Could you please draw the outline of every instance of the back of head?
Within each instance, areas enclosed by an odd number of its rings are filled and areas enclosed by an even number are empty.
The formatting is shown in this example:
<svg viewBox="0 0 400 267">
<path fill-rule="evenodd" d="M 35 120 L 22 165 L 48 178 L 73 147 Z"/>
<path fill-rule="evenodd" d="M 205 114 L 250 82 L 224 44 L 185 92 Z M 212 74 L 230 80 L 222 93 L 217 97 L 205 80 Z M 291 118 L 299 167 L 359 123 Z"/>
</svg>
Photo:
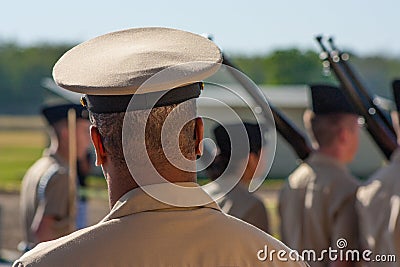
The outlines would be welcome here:
<svg viewBox="0 0 400 267">
<path fill-rule="evenodd" d="M 304 123 L 306 128 L 314 141 L 314 147 L 329 147 L 335 144 L 339 135 L 339 132 L 343 129 L 350 129 L 354 128 L 354 118 L 358 117 L 357 113 L 343 93 L 341 88 L 328 85 L 313 85 L 309 87 L 311 88 L 312 107 L 313 111 L 306 111 L 304 115 Z"/>
<path fill-rule="evenodd" d="M 216 179 L 224 172 L 227 167 L 230 160 L 237 160 L 241 158 L 245 158 L 249 153 L 253 153 L 259 155 L 262 148 L 263 136 L 261 133 L 261 129 L 258 124 L 245 122 L 241 124 L 219 125 L 213 130 L 217 145 L 219 149 L 219 153 L 216 157 L 213 163 L 208 167 L 207 172 L 211 179 Z M 235 147 L 235 153 L 240 156 L 231 158 L 232 148 L 231 138 L 228 133 L 239 132 L 241 127 L 244 127 L 248 136 L 242 138 L 248 138 L 248 146 L 246 146 L 245 142 L 237 144 L 238 146 L 243 145 L 243 147 Z"/>
<path fill-rule="evenodd" d="M 340 131 L 344 129 L 350 129 L 354 128 L 354 125 L 352 115 L 344 113 L 329 114 L 323 115 L 317 115 L 311 111 L 306 111 L 304 115 L 304 124 L 307 131 L 313 140 L 313 147 L 316 149 L 326 147 L 330 147 L 336 145 Z"/>
<path fill-rule="evenodd" d="M 90 113 L 92 124 L 97 127 L 103 139 L 104 148 L 113 162 L 114 166 L 127 175 L 129 174 L 125 156 L 124 150 L 134 149 L 139 146 L 142 141 L 140 138 L 135 138 L 135 128 L 139 125 L 145 125 L 145 143 L 148 155 L 155 166 L 159 169 L 169 163 L 164 153 L 168 146 L 173 146 L 172 138 L 177 138 L 173 136 L 162 141 L 161 138 L 165 121 L 170 114 L 174 111 L 176 115 L 175 121 L 183 121 L 190 117 L 195 117 L 196 113 L 196 101 L 192 99 L 179 104 L 175 104 L 153 108 L 149 113 L 141 110 L 129 111 L 130 124 L 126 126 L 125 130 L 133 133 L 129 137 L 129 141 L 125 142 L 124 144 L 129 144 L 129 147 L 123 147 L 123 132 L 124 119 L 127 113 L 123 112 L 109 113 Z M 192 119 L 182 127 L 178 137 L 180 152 L 188 159 L 195 160 L 195 144 L 194 133 L 195 121 Z M 132 151 L 131 155 L 137 156 L 139 161 L 144 156 Z M 174 125 L 180 125 L 178 122 Z"/>
</svg>

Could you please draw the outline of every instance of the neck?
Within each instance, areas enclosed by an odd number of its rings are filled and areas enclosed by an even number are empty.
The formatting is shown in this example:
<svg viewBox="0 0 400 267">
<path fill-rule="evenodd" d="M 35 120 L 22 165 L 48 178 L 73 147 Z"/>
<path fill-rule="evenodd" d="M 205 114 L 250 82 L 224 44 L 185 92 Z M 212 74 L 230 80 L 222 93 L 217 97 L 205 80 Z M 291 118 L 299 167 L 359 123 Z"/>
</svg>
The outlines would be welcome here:
<svg viewBox="0 0 400 267">
<path fill-rule="evenodd" d="M 139 186 L 134 179 L 130 173 L 127 167 L 122 171 L 119 169 L 115 169 L 112 164 L 107 164 L 102 166 L 104 175 L 107 181 L 109 196 L 109 202 L 111 209 L 115 204 L 123 195 L 132 190 L 139 187 Z M 164 182 L 169 182 L 173 183 L 180 182 L 196 182 L 197 178 L 196 173 L 186 172 L 180 170 L 176 168 L 172 168 L 170 169 L 158 170 L 159 174 L 167 181 L 160 181 L 160 179 L 151 179 L 150 176 L 142 176 L 144 177 L 148 177 L 150 178 L 140 182 L 140 185 L 147 185 L 156 184 Z"/>
<path fill-rule="evenodd" d="M 334 146 L 330 146 L 332 147 L 322 147 L 317 151 L 322 154 L 330 157 L 335 159 L 340 162 L 347 165 L 348 161 L 344 154 L 341 150 Z"/>
<path fill-rule="evenodd" d="M 48 149 L 50 153 L 50 154 L 54 154 L 56 155 L 62 160 L 66 162 L 68 162 L 69 158 L 69 151 L 68 144 L 67 142 L 61 143 L 56 139 L 52 138 L 51 141 L 50 146 Z"/>
<path fill-rule="evenodd" d="M 69 161 L 69 156 L 68 149 L 60 149 L 60 146 L 59 148 L 56 152 L 58 156 L 59 155 L 61 159 L 67 162 Z"/>
<path fill-rule="evenodd" d="M 240 183 L 247 186 L 249 185 L 252 178 L 253 178 L 255 170 L 248 168 L 246 168 L 240 180 Z"/>
</svg>

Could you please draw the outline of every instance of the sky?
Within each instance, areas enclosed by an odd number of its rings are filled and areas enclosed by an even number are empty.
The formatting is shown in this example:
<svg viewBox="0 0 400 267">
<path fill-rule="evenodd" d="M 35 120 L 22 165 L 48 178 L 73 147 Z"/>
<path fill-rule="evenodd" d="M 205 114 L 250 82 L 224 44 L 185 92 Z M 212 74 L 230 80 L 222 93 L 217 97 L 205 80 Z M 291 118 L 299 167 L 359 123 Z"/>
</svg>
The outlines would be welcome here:
<svg viewBox="0 0 400 267">
<path fill-rule="evenodd" d="M 174 0 L 162 1 L 123 1 L 119 0 L 107 1 L 77 0 L 57 1 L 43 0 L 29 1 L 14 0 L 2 2 L 0 20 L 0 41 L 15 41 L 23 45 L 29 45 L 46 42 L 75 44 L 112 31 L 135 27 L 152 26 L 160 26 L 176 28 L 200 34 L 207 33 L 212 34 L 216 43 L 227 53 L 246 54 L 263 54 L 278 49 L 295 48 L 319 50 L 314 39 L 317 34 L 333 35 L 340 48 L 364 55 L 382 54 L 400 57 L 400 44 L 399 19 L 400 1 L 392 0 L 369 1 L 353 0 L 338 0 L 334 1 L 318 0 L 263 0 L 227 1 L 223 0 L 181 1 Z"/>
</svg>

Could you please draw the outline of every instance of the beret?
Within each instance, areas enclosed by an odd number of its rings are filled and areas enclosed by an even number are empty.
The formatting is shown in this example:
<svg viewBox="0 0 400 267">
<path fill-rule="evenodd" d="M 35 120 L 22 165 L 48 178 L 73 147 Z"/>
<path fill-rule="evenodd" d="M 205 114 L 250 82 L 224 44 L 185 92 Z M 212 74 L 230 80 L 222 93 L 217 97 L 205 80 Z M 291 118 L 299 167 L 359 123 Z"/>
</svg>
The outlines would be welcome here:
<svg viewBox="0 0 400 267">
<path fill-rule="evenodd" d="M 259 125 L 254 123 L 244 122 L 241 124 L 237 124 L 219 125 L 212 130 L 216 139 L 216 142 L 220 150 L 220 153 L 229 157 L 231 153 L 231 143 L 229 133 L 238 132 L 242 129 L 240 128 L 244 126 L 244 127 L 248 136 L 249 146 L 250 152 L 257 153 L 261 150 L 262 146 L 262 142 L 264 139 L 261 133 L 261 129 Z"/>
<path fill-rule="evenodd" d="M 60 104 L 58 105 L 48 105 L 44 106 L 41 108 L 41 112 L 46 119 L 49 124 L 52 125 L 64 119 L 67 119 L 68 115 L 68 111 L 71 109 L 75 109 L 77 118 L 84 119 L 88 119 L 88 113 L 86 109 L 81 105 L 75 104 Z"/>
<path fill-rule="evenodd" d="M 347 98 L 343 93 L 341 88 L 336 87 L 322 84 L 312 85 L 310 87 L 311 91 L 312 105 L 313 112 L 317 115 L 324 115 L 334 113 L 346 113 L 358 115 L 356 111 Z"/>
<path fill-rule="evenodd" d="M 394 98 L 396 105 L 397 111 L 400 111 L 400 80 L 395 80 L 392 82 L 392 86 Z"/>
</svg>

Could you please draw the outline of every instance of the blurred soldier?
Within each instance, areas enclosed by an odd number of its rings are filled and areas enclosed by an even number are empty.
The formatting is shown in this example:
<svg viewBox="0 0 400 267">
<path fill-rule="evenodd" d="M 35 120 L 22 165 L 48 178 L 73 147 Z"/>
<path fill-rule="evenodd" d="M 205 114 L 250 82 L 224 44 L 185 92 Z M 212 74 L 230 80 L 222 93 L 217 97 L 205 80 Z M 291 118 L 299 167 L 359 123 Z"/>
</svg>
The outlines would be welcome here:
<svg viewBox="0 0 400 267">
<path fill-rule="evenodd" d="M 400 206 L 400 151 L 398 147 L 392 155 L 389 164 L 372 175 L 365 185 L 361 186 L 357 193 L 357 210 L 359 214 L 361 244 L 364 249 L 368 249 L 372 251 L 371 259 L 378 255 L 395 255 L 397 261 L 400 259 L 400 222 L 399 218 Z M 400 92 L 399 87 L 394 86 L 394 94 L 397 110 L 392 112 L 392 116 L 393 126 L 396 132 L 398 139 L 397 143 L 400 143 L 400 126 L 399 121 L 400 101 Z M 386 262 L 379 262 L 379 266 L 399 266 L 398 262 L 388 261 Z M 395 82 L 400 83 L 400 80 Z"/>
<path fill-rule="evenodd" d="M 91 137 L 96 150 L 96 164 L 101 165 L 109 187 L 109 199 L 112 210 L 101 222 L 91 227 L 85 228 L 60 239 L 40 244 L 16 262 L 15 266 L 238 266 L 306 266 L 301 262 L 287 261 L 281 262 L 277 259 L 266 259 L 267 263 L 259 260 L 256 253 L 265 248 L 284 251 L 287 255 L 289 250 L 285 245 L 256 228 L 221 212 L 218 206 L 196 182 L 196 155 L 200 154 L 203 131 L 202 119 L 196 117 L 196 99 L 201 91 L 202 85 L 199 81 L 213 74 L 218 68 L 217 63 L 221 62 L 221 53 L 214 43 L 203 37 L 187 32 L 165 28 L 138 28 L 107 34 L 83 43 L 68 51 L 56 64 L 53 71 L 54 79 L 61 87 L 87 94 L 83 101 L 91 113 Z M 177 159 L 172 165 L 166 155 L 171 152 L 168 156 Z M 267 254 L 260 251 L 260 256 Z M 134 104 L 128 105 L 131 100 Z"/>
<path fill-rule="evenodd" d="M 67 119 L 68 110 L 75 109 L 77 116 L 76 124 L 77 138 L 77 155 L 78 159 L 86 156 L 87 151 L 90 141 L 88 128 L 89 126 L 88 113 L 82 106 L 74 104 L 64 104 L 43 107 L 42 112 L 50 127 L 50 147 L 46 149 L 42 157 L 28 170 L 23 179 L 21 193 L 21 215 L 27 249 L 31 248 L 40 242 L 55 239 L 70 233 L 75 230 L 74 226 L 75 222 L 70 211 L 69 180 L 68 172 L 69 144 L 69 135 Z"/>
<path fill-rule="evenodd" d="M 358 185 L 357 181 L 346 168 L 346 164 L 352 161 L 358 148 L 359 134 L 358 116 L 342 93 L 339 88 L 328 86 L 319 85 L 311 87 L 313 113 L 306 110 L 305 117 L 305 123 L 318 147 L 289 177 L 280 194 L 279 211 L 281 218 L 281 230 L 282 240 L 294 249 L 301 251 L 307 249 L 314 249 L 319 256 L 321 251 L 328 248 L 337 249 L 336 242 L 343 237 L 347 242 L 346 248 L 352 249 L 358 247 L 357 228 L 357 219 L 355 211 L 355 196 Z M 351 263 L 338 261 L 330 263 L 326 254 L 323 261 L 309 263 L 313 266 L 351 266 Z"/>
<path fill-rule="evenodd" d="M 223 197 L 219 198 L 217 202 L 223 211 L 229 214 L 253 225 L 266 232 L 269 232 L 269 224 L 267 211 L 261 199 L 248 191 L 249 184 L 256 174 L 257 165 L 265 165 L 266 161 L 263 157 L 266 153 L 263 153 L 262 146 L 262 137 L 259 124 L 243 123 L 249 139 L 249 151 L 242 153 L 243 156 L 239 162 L 231 162 L 236 166 L 242 166 L 246 162 L 246 166 L 239 182 L 228 194 Z M 223 126 L 219 125 L 213 130 L 220 153 L 216 157 L 214 161 L 207 170 L 211 179 L 216 180 L 225 171 L 230 160 L 231 154 L 231 144 L 228 132 L 234 131 L 239 125 L 226 125 L 227 131 Z M 214 196 L 218 196 L 219 192 L 215 190 Z M 232 175 L 238 175 L 233 172 Z"/>
<path fill-rule="evenodd" d="M 93 159 L 89 150 L 86 155 L 78 160 L 77 161 L 77 168 L 78 190 L 77 208 L 76 221 L 76 228 L 81 229 L 88 226 L 87 217 L 87 198 L 86 194 L 87 186 L 87 177 L 89 176 L 92 166 Z"/>
</svg>

